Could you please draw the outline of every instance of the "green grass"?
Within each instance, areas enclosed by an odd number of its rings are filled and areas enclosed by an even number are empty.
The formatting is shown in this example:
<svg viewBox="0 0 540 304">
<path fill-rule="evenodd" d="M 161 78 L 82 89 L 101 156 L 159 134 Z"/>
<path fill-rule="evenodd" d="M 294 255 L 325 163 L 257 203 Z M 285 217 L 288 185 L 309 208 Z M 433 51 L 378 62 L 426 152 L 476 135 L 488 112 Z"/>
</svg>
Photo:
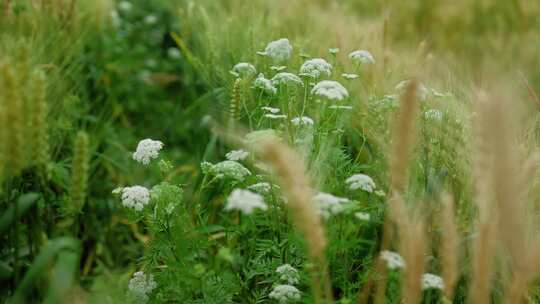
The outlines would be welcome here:
<svg viewBox="0 0 540 304">
<path fill-rule="evenodd" d="M 312 189 L 348 199 L 341 211 L 323 220 L 327 243 L 325 249 L 334 300 L 340 303 L 356 303 L 361 288 L 370 281 L 381 245 L 384 224 L 392 207 L 391 148 L 396 135 L 392 127 L 401 108 L 397 83 L 415 77 L 429 90 L 429 97 L 419 103 L 413 131 L 416 135 L 404 198 L 409 208 L 423 215 L 428 240 L 425 271 L 441 275 L 442 267 L 438 242 L 442 235 L 440 195 L 445 191 L 453 196 L 464 253 L 454 303 L 465 303 L 471 278 L 471 255 L 478 211 L 473 171 L 477 91 L 498 86 L 521 112 L 519 146 L 530 156 L 537 150 L 537 89 L 540 85 L 538 38 L 540 6 L 533 1 L 460 1 L 455 6 L 432 1 L 344 1 L 339 4 L 328 1 L 215 1 L 211 0 L 149 1 L 107 1 L 77 3 L 72 9 L 68 1 L 43 1 L 33 7 L 24 1 L 2 1 L 11 5 L 0 21 L 0 117 L 6 128 L 0 131 L 0 232 L 0 301 L 27 302 L 62 302 L 123 303 L 142 297 L 127 288 L 134 271 L 152 275 L 157 287 L 147 294 L 149 303 L 278 303 L 268 296 L 281 280 L 275 269 L 286 263 L 298 269 L 302 303 L 317 303 L 310 249 L 283 196 L 281 179 L 265 166 L 257 152 L 260 142 L 250 146 L 242 140 L 247 132 L 272 129 L 282 143 L 292 147 L 302 160 Z M 274 95 L 252 87 L 259 73 L 270 79 L 278 72 L 271 67 L 284 64 L 286 72 L 298 74 L 302 63 L 311 58 L 323 58 L 333 66 L 331 75 L 316 80 L 303 76 L 301 85 L 278 85 Z M 232 190 L 263 182 L 274 185 L 263 197 L 269 209 L 251 214 L 224 210 Z M 251 172 L 246 178 L 220 177 L 219 164 L 229 151 L 243 148 L 251 152 L 248 158 L 239 162 Z M 140 185 L 150 189 L 150 202 L 141 212 L 124 207 L 114 188 Z M 145 167 L 131 158 L 138 142 L 147 137 L 165 143 L 158 158 Z M 322 79 L 336 80 L 347 89 L 349 97 L 336 102 L 314 95 L 310 89 Z M 294 48 L 291 57 L 280 64 L 256 53 L 278 38 L 288 38 Z M 32 132 L 31 111 L 38 103 L 35 73 L 44 74 L 45 132 Z M 402 295 L 403 271 L 391 270 L 384 302 L 398 304 Z M 350 189 L 345 180 L 358 172 L 372 177 L 380 194 Z M 500 265 L 492 291 L 494 302 L 502 303 L 508 276 Z M 375 58 L 375 64 L 355 64 L 346 56 L 356 49 L 368 49 Z M 257 73 L 240 79 L 229 72 L 240 62 L 252 63 Z M 440 303 L 447 301 L 439 290 L 424 291 L 422 303 Z M 299 116 L 311 117 L 314 126 L 296 126 L 291 120 Z M 36 147 L 30 134 L 42 134 L 48 148 Z M 268 118 L 264 106 L 279 108 L 282 118 Z M 32 161 L 35 148 L 45 152 L 45 164 Z M 359 78 L 347 81 L 342 73 L 357 73 Z M 356 212 L 368 213 L 369 221 L 358 220 Z M 533 203 L 538 191 L 533 188 L 527 198 Z M 352 109 L 331 109 L 331 104 L 345 105 Z M 329 48 L 341 48 L 338 54 L 330 54 Z M 399 250 L 397 237 L 390 249 Z M 534 301 L 536 293 L 532 289 L 528 299 Z M 440 119 L 428 114 L 439 110 Z"/>
</svg>

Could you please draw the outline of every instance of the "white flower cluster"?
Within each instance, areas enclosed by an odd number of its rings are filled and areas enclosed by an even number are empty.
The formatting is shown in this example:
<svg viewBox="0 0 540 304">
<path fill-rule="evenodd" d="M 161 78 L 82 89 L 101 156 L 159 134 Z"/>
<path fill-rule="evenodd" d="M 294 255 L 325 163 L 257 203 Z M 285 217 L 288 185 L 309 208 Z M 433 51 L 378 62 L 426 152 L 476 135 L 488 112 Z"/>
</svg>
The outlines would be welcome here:
<svg viewBox="0 0 540 304">
<path fill-rule="evenodd" d="M 236 188 L 232 191 L 227 200 L 227 203 L 224 209 L 228 211 L 234 210 L 238 210 L 247 215 L 251 214 L 256 209 L 266 210 L 267 206 L 262 196 L 253 192 L 246 190 Z"/>
<path fill-rule="evenodd" d="M 261 182 L 259 183 L 253 184 L 249 186 L 248 185 L 248 189 L 262 194 L 266 194 L 270 192 L 272 187 L 270 183 L 266 182 Z"/>
<path fill-rule="evenodd" d="M 284 38 L 278 40 L 270 42 L 266 47 L 264 52 L 258 52 L 258 54 L 269 57 L 276 62 L 281 62 L 287 60 L 291 57 L 292 51 L 293 49 L 288 39 Z"/>
<path fill-rule="evenodd" d="M 333 101 L 341 101 L 349 96 L 348 92 L 345 87 L 344 87 L 339 83 L 335 81 L 329 80 L 323 80 L 316 84 L 311 91 L 311 93 L 316 95 L 320 97 L 326 98 Z"/>
<path fill-rule="evenodd" d="M 281 72 L 274 75 L 274 76 L 271 81 L 272 81 L 273 85 L 277 86 L 281 85 L 292 86 L 303 86 L 303 82 L 301 78 L 294 74 L 287 72 Z"/>
<path fill-rule="evenodd" d="M 301 297 L 301 292 L 295 287 L 291 285 L 276 285 L 269 295 L 270 298 L 274 299 L 280 303 L 285 303 L 299 301 Z"/>
<path fill-rule="evenodd" d="M 387 262 L 387 267 L 390 269 L 402 269 L 406 267 L 406 265 L 404 259 L 397 253 L 392 251 L 388 251 L 386 250 L 381 252 L 380 257 L 382 259 Z"/>
<path fill-rule="evenodd" d="M 376 185 L 372 178 L 367 175 L 363 174 L 354 174 L 346 180 L 346 182 L 351 190 L 361 189 L 362 190 L 371 193 L 375 190 L 376 186 Z"/>
<path fill-rule="evenodd" d="M 280 109 L 279 108 L 275 108 L 266 106 L 262 106 L 264 107 L 261 107 L 261 109 L 272 114 L 276 114 L 280 112 Z"/>
<path fill-rule="evenodd" d="M 133 209 L 137 211 L 141 211 L 150 201 L 150 191 L 146 188 L 142 186 L 134 186 L 130 187 L 127 187 L 115 189 L 114 193 L 121 192 L 121 198 L 123 206 Z"/>
<path fill-rule="evenodd" d="M 325 60 L 320 58 L 317 58 L 308 60 L 302 65 L 300 69 L 300 73 L 316 79 L 322 76 L 322 75 L 326 75 L 327 77 L 331 76 L 332 69 L 332 65 Z"/>
<path fill-rule="evenodd" d="M 435 109 L 429 109 L 431 110 L 427 110 L 424 114 L 425 119 L 430 120 L 437 121 L 441 121 L 443 117 L 443 113 L 439 110 Z"/>
<path fill-rule="evenodd" d="M 225 155 L 226 159 L 230 161 L 240 161 L 244 160 L 249 156 L 249 152 L 245 151 L 245 150 L 240 149 L 238 150 L 233 150 L 229 152 Z"/>
<path fill-rule="evenodd" d="M 277 267 L 276 271 L 280 276 L 280 280 L 286 282 L 291 285 L 297 284 L 299 281 L 299 274 L 297 270 L 289 264 L 285 264 L 278 267 Z"/>
<path fill-rule="evenodd" d="M 430 273 L 426 273 L 424 274 L 423 274 L 421 279 L 422 289 L 426 290 L 429 289 L 438 289 L 443 290 L 444 288 L 444 283 L 443 279 L 439 276 Z"/>
<path fill-rule="evenodd" d="M 264 77 L 264 74 L 260 73 L 258 76 L 254 81 L 253 83 L 253 87 L 271 95 L 275 94 L 278 91 L 271 80 Z"/>
<path fill-rule="evenodd" d="M 158 157 L 160 151 L 163 147 L 163 143 L 160 141 L 149 139 L 144 139 L 139 142 L 135 151 L 132 156 L 134 160 L 144 165 L 149 165 L 150 161 Z"/>
<path fill-rule="evenodd" d="M 365 64 L 374 64 L 375 60 L 373 56 L 369 51 L 363 50 L 357 50 L 350 53 L 349 52 L 348 58 L 358 63 Z"/>
<path fill-rule="evenodd" d="M 251 175 L 250 171 L 238 162 L 234 161 L 227 160 L 216 164 L 212 164 L 208 162 L 201 163 L 201 168 L 205 174 L 213 174 L 216 178 L 220 179 L 224 178 L 228 178 L 239 181 L 243 181 L 247 176 Z"/>
<path fill-rule="evenodd" d="M 317 204 L 320 213 L 324 218 L 328 218 L 332 215 L 335 215 L 343 211 L 343 204 L 349 202 L 349 200 L 345 198 L 335 196 L 331 194 L 323 192 L 320 192 L 313 197 L 314 202 Z"/>
<path fill-rule="evenodd" d="M 349 80 L 353 80 L 359 77 L 359 75 L 358 74 L 350 73 L 343 73 L 342 76 L 343 77 Z"/>
<path fill-rule="evenodd" d="M 145 303 L 149 301 L 149 296 L 153 290 L 157 287 L 157 283 L 156 283 L 152 274 L 147 275 L 142 271 L 138 271 L 133 274 L 133 276 L 129 282 L 128 287 L 128 294 L 132 300 L 136 303 Z"/>
<path fill-rule="evenodd" d="M 291 118 L 291 123 L 296 126 L 312 126 L 314 125 L 314 121 L 310 117 L 304 116 L 300 116 L 302 117 L 296 117 L 292 119 Z"/>
<path fill-rule="evenodd" d="M 363 212 L 357 212 L 354 214 L 356 218 L 362 221 L 370 221 L 371 218 L 369 213 Z"/>
<path fill-rule="evenodd" d="M 244 78 L 248 78 L 255 75 L 256 73 L 256 69 L 252 64 L 245 62 L 240 62 L 234 66 L 231 72 L 234 76 Z"/>
</svg>

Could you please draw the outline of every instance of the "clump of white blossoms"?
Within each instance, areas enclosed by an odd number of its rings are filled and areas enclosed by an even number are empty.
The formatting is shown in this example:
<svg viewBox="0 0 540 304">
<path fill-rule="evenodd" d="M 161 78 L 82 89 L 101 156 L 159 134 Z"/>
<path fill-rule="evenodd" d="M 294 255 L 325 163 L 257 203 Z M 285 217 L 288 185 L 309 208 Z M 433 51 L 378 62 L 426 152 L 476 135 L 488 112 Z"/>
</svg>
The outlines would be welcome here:
<svg viewBox="0 0 540 304">
<path fill-rule="evenodd" d="M 150 201 L 150 193 L 148 189 L 142 186 L 133 186 L 131 187 L 118 188 L 113 191 L 113 193 L 121 193 L 121 197 L 122 205 L 128 208 L 133 209 L 137 211 L 141 211 Z"/>
<path fill-rule="evenodd" d="M 430 91 L 428 87 L 426 87 L 423 83 L 419 82 L 417 88 L 416 93 L 418 97 L 421 101 L 425 101 L 430 95 Z M 412 80 L 403 80 L 397 84 L 395 88 L 398 93 L 402 94 L 409 85 Z"/>
<path fill-rule="evenodd" d="M 356 218 L 362 221 L 370 221 L 370 217 L 371 218 L 369 213 L 361 212 L 357 212 L 354 214 Z"/>
<path fill-rule="evenodd" d="M 118 4 L 118 8 L 122 11 L 126 12 L 131 11 L 131 10 L 133 6 L 129 1 L 122 1 Z"/>
<path fill-rule="evenodd" d="M 182 57 L 180 50 L 178 48 L 174 47 L 171 47 L 167 49 L 167 54 L 170 58 L 174 59 L 178 59 Z"/>
<path fill-rule="evenodd" d="M 281 85 L 294 86 L 298 85 L 299 86 L 303 86 L 303 82 L 301 78 L 294 74 L 286 72 L 280 72 L 275 75 L 271 80 L 273 85 Z"/>
<path fill-rule="evenodd" d="M 302 126 L 300 125 L 307 126 L 312 126 L 314 125 L 314 121 L 310 117 L 304 116 L 300 116 L 302 117 L 296 117 L 292 119 L 291 118 L 291 123 L 296 126 Z"/>
<path fill-rule="evenodd" d="M 337 101 L 341 101 L 349 96 L 348 92 L 345 87 L 344 87 L 339 83 L 335 81 L 329 80 L 323 80 L 316 84 L 311 91 L 311 94 L 317 95 L 317 96 L 326 98 L 330 100 Z"/>
<path fill-rule="evenodd" d="M 405 268 L 406 265 L 404 259 L 397 253 L 392 251 L 388 251 L 386 250 L 381 252 L 380 257 L 382 260 L 386 261 L 388 269 L 401 269 Z"/>
<path fill-rule="evenodd" d="M 283 119 L 287 118 L 287 116 L 283 114 L 274 114 L 268 113 L 264 115 L 265 118 L 274 119 Z"/>
<path fill-rule="evenodd" d="M 271 188 L 271 184 L 267 182 L 261 182 L 259 183 L 253 184 L 249 186 L 248 185 L 248 189 L 262 194 L 266 194 L 270 192 Z"/>
<path fill-rule="evenodd" d="M 275 88 L 272 81 L 271 80 L 264 77 L 264 74 L 260 73 L 258 76 L 253 82 L 253 87 L 271 95 L 275 94 L 277 92 L 277 88 Z"/>
<path fill-rule="evenodd" d="M 332 65 L 325 60 L 320 58 L 314 58 L 316 59 L 311 59 L 304 62 L 300 69 L 300 73 L 316 79 L 322 76 L 322 75 L 326 75 L 327 77 L 331 76 L 332 69 Z"/>
<path fill-rule="evenodd" d="M 334 55 L 340 52 L 340 49 L 338 48 L 329 48 L 329 50 L 328 50 L 330 54 L 334 54 Z"/>
<path fill-rule="evenodd" d="M 261 107 L 261 109 L 272 114 L 276 114 L 280 112 L 280 109 L 279 108 L 275 108 L 266 106 L 262 106 L 264 107 Z"/>
<path fill-rule="evenodd" d="M 243 78 L 247 78 L 255 75 L 256 73 L 256 69 L 252 64 L 245 62 L 240 62 L 234 66 L 231 72 L 234 76 Z"/>
<path fill-rule="evenodd" d="M 425 119 L 429 120 L 440 121 L 442 120 L 443 116 L 442 112 L 440 110 L 434 109 L 429 109 L 431 110 L 427 110 L 424 114 Z"/>
<path fill-rule="evenodd" d="M 238 210 L 247 215 L 251 214 L 256 209 L 266 210 L 267 206 L 262 196 L 256 193 L 250 191 L 236 188 L 232 192 L 227 199 L 227 203 L 224 209 L 228 211 L 233 210 Z"/>
<path fill-rule="evenodd" d="M 426 273 L 422 275 L 421 281 L 422 285 L 422 289 L 426 290 L 429 289 L 438 289 L 443 290 L 444 288 L 444 284 L 443 279 L 439 276 L 433 274 L 427 273 Z"/>
<path fill-rule="evenodd" d="M 214 164 L 207 162 L 201 162 L 201 168 L 204 174 L 214 175 L 217 179 L 228 178 L 238 181 L 243 181 L 247 176 L 252 175 L 250 171 L 238 162 L 229 160 Z"/>
<path fill-rule="evenodd" d="M 131 299 L 136 303 L 145 303 L 149 300 L 149 296 L 153 290 L 157 287 L 157 283 L 156 283 L 152 274 L 146 275 L 143 271 L 139 271 L 134 273 L 132 278 L 130 280 L 128 286 L 128 294 Z"/>
<path fill-rule="evenodd" d="M 248 152 L 244 150 L 241 149 L 237 150 L 233 150 L 229 152 L 225 155 L 226 159 L 232 161 L 240 161 L 245 159 L 249 156 L 249 152 Z"/>
<path fill-rule="evenodd" d="M 144 18 L 144 22 L 148 25 L 152 25 L 155 24 L 158 20 L 158 18 L 154 15 L 149 15 Z"/>
<path fill-rule="evenodd" d="M 160 141 L 149 139 L 144 139 L 139 142 L 135 151 L 132 156 L 134 160 L 144 165 L 148 165 L 152 159 L 156 159 L 159 155 L 159 151 L 163 148 L 163 143 Z"/>
<path fill-rule="evenodd" d="M 320 192 L 313 197 L 314 201 L 318 206 L 320 214 L 325 218 L 329 218 L 331 215 L 335 215 L 343 211 L 343 204 L 350 201 L 346 198 L 338 197 L 328 193 Z"/>
<path fill-rule="evenodd" d="M 291 285 L 297 284 L 299 281 L 299 274 L 297 270 L 289 264 L 285 264 L 278 267 L 277 267 L 276 271 L 280 276 L 280 280 L 286 282 Z"/>
<path fill-rule="evenodd" d="M 276 62 L 281 62 L 287 60 L 291 57 L 292 51 L 293 49 L 288 39 L 284 38 L 278 40 L 270 42 L 265 48 L 264 52 L 258 52 L 258 54 L 269 57 Z"/>
<path fill-rule="evenodd" d="M 343 77 L 346 79 L 351 80 L 357 79 L 359 76 L 358 74 L 350 73 L 343 73 L 342 76 Z"/>
<path fill-rule="evenodd" d="M 372 178 L 367 175 L 363 174 L 354 174 L 346 180 L 346 182 L 351 190 L 355 190 L 360 189 L 367 192 L 371 193 L 375 190 L 376 186 L 376 185 Z"/>
<path fill-rule="evenodd" d="M 357 50 L 352 52 L 348 54 L 349 59 L 361 64 L 374 64 L 375 60 L 373 56 L 369 51 L 363 50 Z"/>
<path fill-rule="evenodd" d="M 336 105 L 330 105 L 329 107 L 330 109 L 345 110 L 352 110 L 353 108 L 352 106 Z"/>
<path fill-rule="evenodd" d="M 274 71 L 279 72 L 284 70 L 288 67 L 284 66 L 271 66 L 270 69 Z"/>
<path fill-rule="evenodd" d="M 301 292 L 295 287 L 291 285 L 276 285 L 269 295 L 269 297 L 276 300 L 280 303 L 294 302 L 300 300 L 301 296 Z"/>
</svg>

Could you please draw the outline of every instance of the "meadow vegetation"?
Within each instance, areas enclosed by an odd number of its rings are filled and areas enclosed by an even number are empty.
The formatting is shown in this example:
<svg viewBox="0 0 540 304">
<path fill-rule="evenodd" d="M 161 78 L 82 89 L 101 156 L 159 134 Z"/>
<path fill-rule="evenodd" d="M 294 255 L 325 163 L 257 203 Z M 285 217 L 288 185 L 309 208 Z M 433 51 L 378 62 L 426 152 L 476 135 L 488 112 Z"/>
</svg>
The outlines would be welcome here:
<svg viewBox="0 0 540 304">
<path fill-rule="evenodd" d="M 539 2 L 515 0 L 401 1 L 247 0 L 168 0 L 142 1 L 1 0 L 0 5 L 0 269 L 0 301 L 8 303 L 527 303 L 540 302 L 538 279 L 540 264 L 538 163 L 540 104 Z"/>
</svg>

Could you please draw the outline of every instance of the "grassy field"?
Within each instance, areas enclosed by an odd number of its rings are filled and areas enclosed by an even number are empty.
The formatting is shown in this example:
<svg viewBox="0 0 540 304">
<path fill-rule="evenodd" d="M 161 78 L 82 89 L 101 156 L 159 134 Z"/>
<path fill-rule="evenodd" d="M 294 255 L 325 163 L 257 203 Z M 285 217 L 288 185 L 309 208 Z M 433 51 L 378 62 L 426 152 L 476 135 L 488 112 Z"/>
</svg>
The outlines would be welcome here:
<svg viewBox="0 0 540 304">
<path fill-rule="evenodd" d="M 536 303 L 540 302 L 539 176 L 540 120 L 538 91 L 540 87 L 540 2 L 523 0 L 398 1 L 252 0 L 162 0 L 148 1 L 0 0 L 0 303 Z"/>
</svg>

